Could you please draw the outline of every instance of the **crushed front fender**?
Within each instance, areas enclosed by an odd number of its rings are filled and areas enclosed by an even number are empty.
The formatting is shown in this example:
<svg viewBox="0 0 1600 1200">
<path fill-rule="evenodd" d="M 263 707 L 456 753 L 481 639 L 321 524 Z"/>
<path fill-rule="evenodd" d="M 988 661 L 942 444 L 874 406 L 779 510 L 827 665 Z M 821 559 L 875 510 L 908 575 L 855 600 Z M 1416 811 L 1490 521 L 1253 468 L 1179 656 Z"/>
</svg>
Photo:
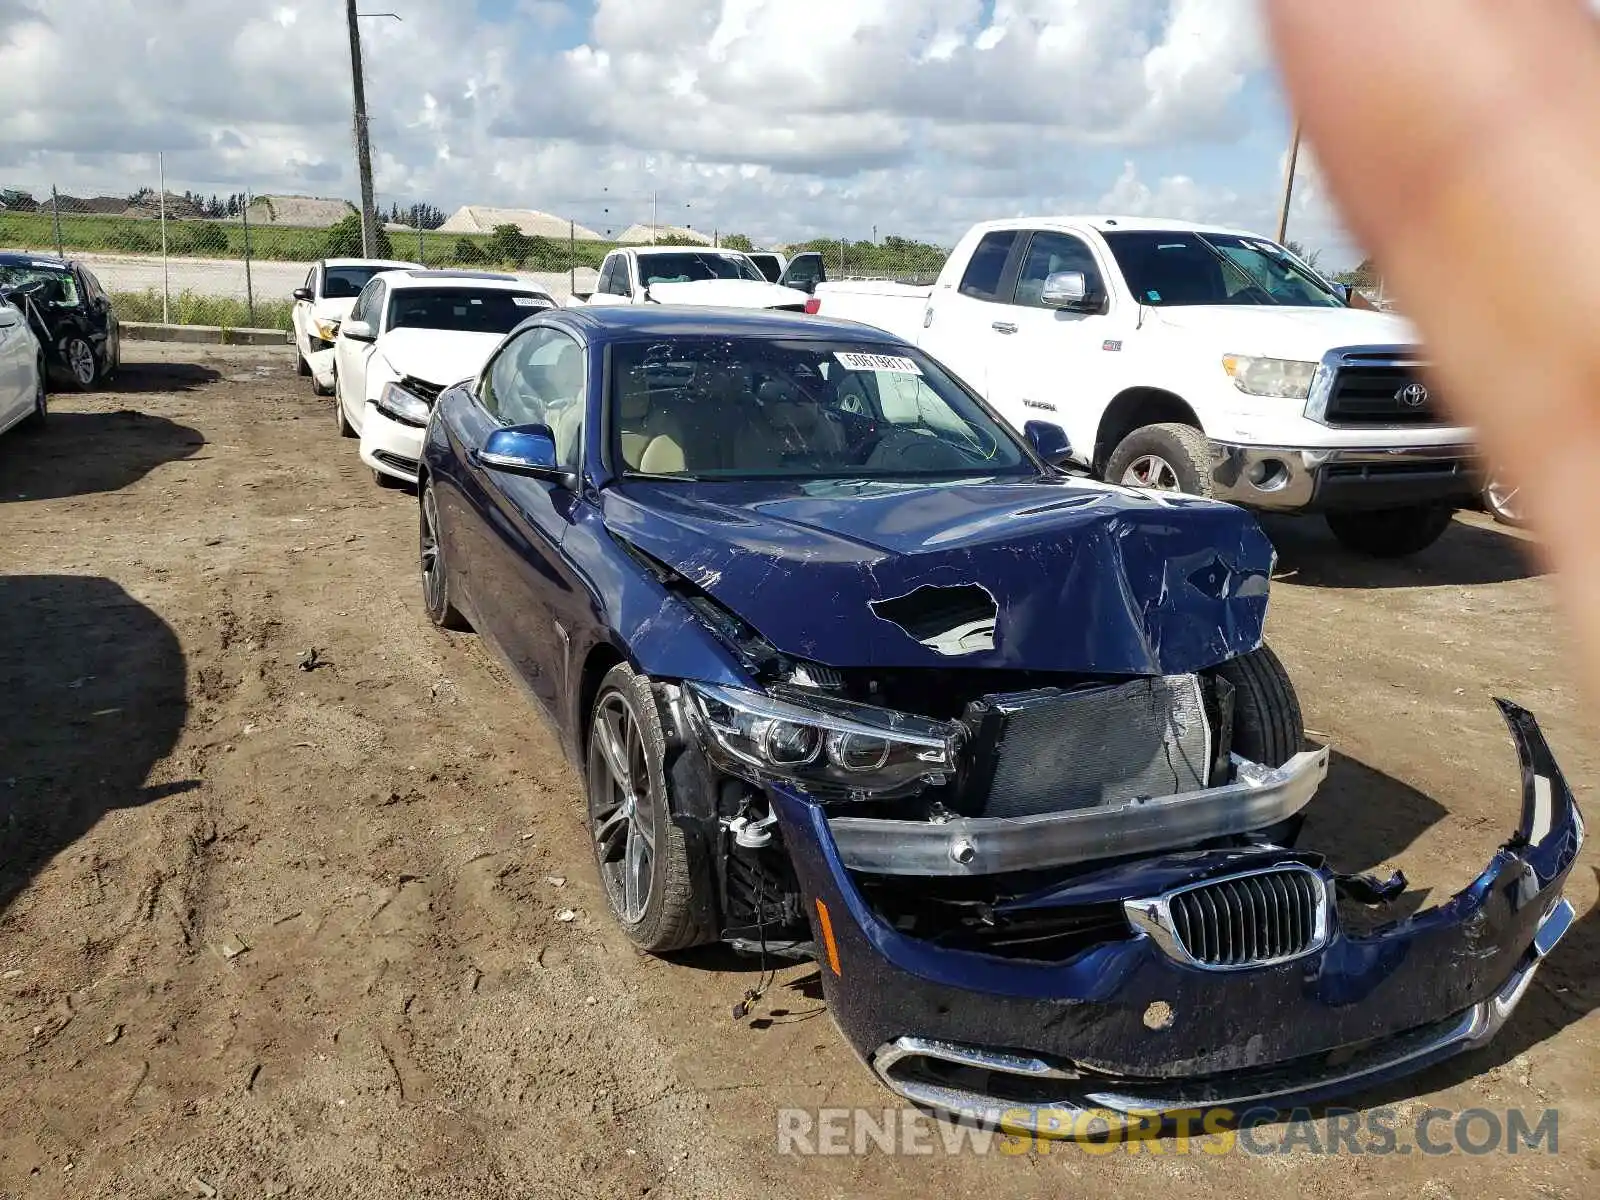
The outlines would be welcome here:
<svg viewBox="0 0 1600 1200">
<path fill-rule="evenodd" d="M 1521 1000 L 1537 967 L 1574 920 L 1560 889 L 1585 837 L 1582 816 L 1533 716 L 1501 700 L 1522 767 L 1522 815 L 1516 831 L 1471 884 L 1442 904 L 1359 936 L 1340 929 L 1334 899 L 1338 879 L 1316 855 L 1268 847 L 1174 853 L 1083 872 L 1023 902 L 1034 910 L 1061 912 L 1112 902 L 1134 911 L 1198 886 L 1225 885 L 1215 894 L 1246 896 L 1232 920 L 1250 921 L 1249 896 L 1267 892 L 1234 881 L 1256 876 L 1298 875 L 1305 885 L 1286 911 L 1307 915 L 1308 939 L 1291 953 L 1238 962 L 1202 961 L 1214 943 L 1193 947 L 1130 919 L 1124 929 L 1058 961 L 1042 961 L 953 948 L 902 932 L 876 910 L 834 843 L 824 809 L 801 793 L 775 787 L 772 798 L 818 933 L 824 993 L 841 1031 L 890 1088 L 918 1104 L 1027 1128 L 1026 1114 L 1084 1110 L 1145 1114 L 1309 1102 L 1400 1077 L 1491 1039 Z M 1226 941 L 1241 926 L 1222 920 L 1224 946 L 1250 944 Z"/>
</svg>

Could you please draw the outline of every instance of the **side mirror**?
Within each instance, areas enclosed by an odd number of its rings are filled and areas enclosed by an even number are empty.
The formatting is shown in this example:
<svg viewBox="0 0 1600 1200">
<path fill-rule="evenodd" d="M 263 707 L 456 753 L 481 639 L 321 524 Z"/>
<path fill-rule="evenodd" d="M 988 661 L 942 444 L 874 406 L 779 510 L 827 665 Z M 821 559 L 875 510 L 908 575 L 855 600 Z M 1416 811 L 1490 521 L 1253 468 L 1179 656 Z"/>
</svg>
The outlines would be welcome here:
<svg viewBox="0 0 1600 1200">
<path fill-rule="evenodd" d="M 1352 289 L 1347 285 L 1335 282 L 1332 286 L 1334 291 L 1341 303 L 1347 306 L 1351 306 L 1351 299 Z"/>
<path fill-rule="evenodd" d="M 548 425 L 533 424 L 499 428 L 490 433 L 477 457 L 483 465 L 492 469 L 548 480 L 572 487 L 576 485 L 576 475 L 559 465 L 553 431 Z"/>
<path fill-rule="evenodd" d="M 339 325 L 339 333 L 351 340 L 370 343 L 376 341 L 376 334 L 370 322 L 358 320 L 346 320 Z"/>
<path fill-rule="evenodd" d="M 1032 420 L 1025 423 L 1024 434 L 1037 456 L 1052 466 L 1062 466 L 1071 461 L 1072 448 L 1067 434 L 1061 426 L 1045 421 Z"/>
<path fill-rule="evenodd" d="M 1090 289 L 1087 277 L 1082 271 L 1069 271 L 1050 274 L 1044 282 L 1041 294 L 1041 303 L 1044 307 L 1070 311 L 1096 311 L 1101 307 L 1102 297 Z"/>
<path fill-rule="evenodd" d="M 309 302 L 314 299 L 311 289 L 305 287 L 295 288 L 292 294 L 294 300 Z"/>
</svg>

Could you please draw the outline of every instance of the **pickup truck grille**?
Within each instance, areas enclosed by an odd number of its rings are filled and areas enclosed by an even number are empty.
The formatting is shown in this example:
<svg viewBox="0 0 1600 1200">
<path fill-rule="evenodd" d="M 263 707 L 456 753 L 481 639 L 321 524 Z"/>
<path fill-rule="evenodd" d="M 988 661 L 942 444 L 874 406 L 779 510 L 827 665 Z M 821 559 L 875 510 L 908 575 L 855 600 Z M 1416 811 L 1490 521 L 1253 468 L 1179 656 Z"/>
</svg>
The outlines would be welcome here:
<svg viewBox="0 0 1600 1200">
<path fill-rule="evenodd" d="M 1434 399 L 1411 368 L 1389 365 L 1346 365 L 1340 367 L 1331 387 L 1324 418 L 1329 425 L 1352 426 L 1417 426 L 1438 424 L 1440 419 Z M 1414 386 L 1422 388 L 1420 401 Z"/>
</svg>

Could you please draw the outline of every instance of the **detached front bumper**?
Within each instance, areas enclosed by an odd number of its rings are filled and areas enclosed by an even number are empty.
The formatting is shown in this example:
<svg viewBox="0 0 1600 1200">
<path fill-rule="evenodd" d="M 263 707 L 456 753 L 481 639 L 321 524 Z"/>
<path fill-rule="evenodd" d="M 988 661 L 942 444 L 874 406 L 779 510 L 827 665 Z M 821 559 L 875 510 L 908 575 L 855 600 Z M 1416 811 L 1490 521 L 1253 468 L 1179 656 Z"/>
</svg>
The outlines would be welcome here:
<svg viewBox="0 0 1600 1200">
<path fill-rule="evenodd" d="M 1211 446 L 1212 487 L 1215 498 L 1258 509 L 1307 512 L 1369 510 L 1435 503 L 1466 502 L 1481 491 L 1484 479 L 1476 448 L 1469 445 L 1342 449 L 1261 446 L 1212 441 Z"/>
<path fill-rule="evenodd" d="M 827 812 L 799 792 L 770 790 L 816 928 L 824 992 L 841 1031 L 890 1088 L 915 1103 L 1016 1127 L 1059 1131 L 1061 1112 L 1165 1113 L 1306 1102 L 1403 1076 L 1492 1038 L 1527 990 L 1534 972 L 1574 919 L 1560 891 L 1584 837 L 1581 815 L 1531 714 L 1501 702 L 1523 766 L 1523 813 L 1518 829 L 1473 883 L 1443 904 L 1360 937 L 1340 929 L 1333 900 L 1339 882 L 1316 855 L 1267 847 L 1177 853 L 1120 861 L 1007 904 L 1032 916 L 1121 907 L 1133 917 L 1151 916 L 1182 893 L 1219 886 L 1247 900 L 1233 915 L 1249 920 L 1249 889 L 1236 881 L 1294 872 L 1306 882 L 1300 898 L 1323 896 L 1313 939 L 1290 955 L 1218 965 L 1179 951 L 1148 920 L 1133 920 L 1082 951 L 1053 962 L 956 949 L 903 933 L 880 915 L 841 856 Z"/>
<path fill-rule="evenodd" d="M 335 380 L 335 353 L 333 343 L 324 341 L 314 336 L 308 338 L 309 352 L 306 356 L 306 360 L 316 384 L 325 389 L 333 388 Z"/>
</svg>

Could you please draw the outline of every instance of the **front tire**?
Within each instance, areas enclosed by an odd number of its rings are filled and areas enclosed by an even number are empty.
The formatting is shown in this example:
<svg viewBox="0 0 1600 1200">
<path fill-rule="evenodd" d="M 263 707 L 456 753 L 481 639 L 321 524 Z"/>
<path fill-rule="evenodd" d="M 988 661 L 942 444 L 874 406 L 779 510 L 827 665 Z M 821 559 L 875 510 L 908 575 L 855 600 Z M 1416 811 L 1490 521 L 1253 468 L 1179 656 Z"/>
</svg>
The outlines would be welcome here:
<svg viewBox="0 0 1600 1200">
<path fill-rule="evenodd" d="M 1107 482 L 1148 490 L 1176 492 L 1205 497 L 1212 495 L 1209 442 L 1201 430 L 1179 423 L 1159 423 L 1136 429 L 1116 447 L 1107 463 L 1105 478 Z"/>
<path fill-rule="evenodd" d="M 1512 483 L 1497 469 L 1491 472 L 1482 492 L 1483 507 L 1496 522 L 1513 527 L 1524 527 L 1527 522 L 1518 485 Z"/>
<path fill-rule="evenodd" d="M 303 378 L 312 376 L 313 372 L 311 367 L 305 356 L 301 354 L 297 351 L 297 363 L 296 372 L 298 376 Z"/>
<path fill-rule="evenodd" d="M 1452 506 L 1435 504 L 1369 511 L 1329 512 L 1325 518 L 1336 538 L 1348 549 L 1374 558 L 1391 559 L 1413 555 L 1429 547 L 1441 537 L 1453 522 L 1454 510 Z"/>
<path fill-rule="evenodd" d="M 650 681 L 624 663 L 612 668 L 603 679 L 593 708 L 586 751 L 586 784 L 591 835 L 601 884 L 614 917 L 638 948 L 657 955 L 704 942 L 696 915 L 692 864 L 683 829 L 673 821 L 665 783 L 665 738 Z"/>
<path fill-rule="evenodd" d="M 69 383 L 78 390 L 87 391 L 93 387 L 100 375 L 99 366 L 90 343 L 84 338 L 74 336 L 66 340 L 61 347 Z"/>
<path fill-rule="evenodd" d="M 431 621 L 440 628 L 453 631 L 467 631 L 470 625 L 452 603 L 445 545 L 440 536 L 436 497 L 431 483 L 424 483 L 419 504 L 419 554 L 425 606 Z"/>
<path fill-rule="evenodd" d="M 1302 711 L 1291 679 L 1275 653 L 1263 643 L 1258 649 L 1223 663 L 1216 672 L 1234 688 L 1232 749 L 1244 758 L 1271 767 L 1281 766 L 1299 752 L 1305 740 Z"/>
</svg>

